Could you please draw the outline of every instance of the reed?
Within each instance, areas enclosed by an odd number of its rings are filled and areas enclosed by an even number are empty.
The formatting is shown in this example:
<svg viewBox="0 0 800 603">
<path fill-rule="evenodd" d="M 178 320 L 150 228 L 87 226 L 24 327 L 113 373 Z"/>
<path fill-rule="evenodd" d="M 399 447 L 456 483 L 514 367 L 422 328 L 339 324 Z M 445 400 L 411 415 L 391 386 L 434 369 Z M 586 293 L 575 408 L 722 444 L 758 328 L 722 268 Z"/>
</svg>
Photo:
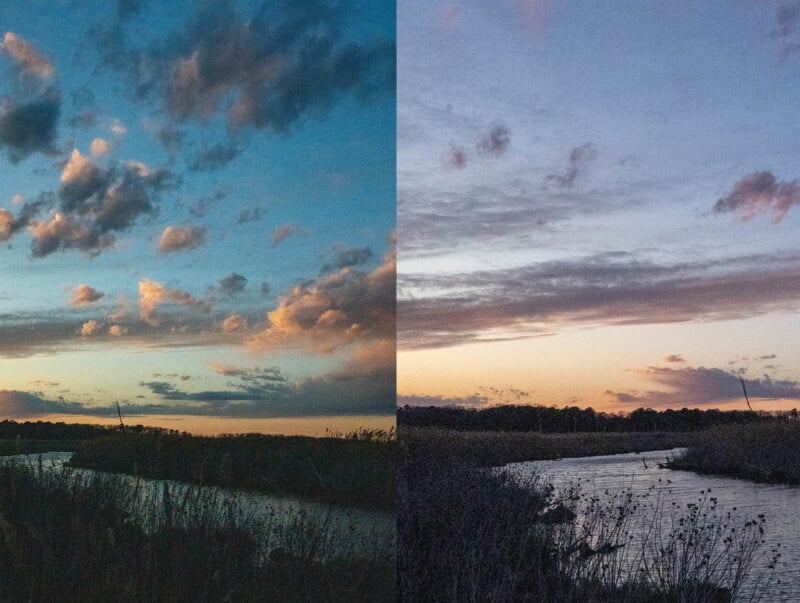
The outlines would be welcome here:
<svg viewBox="0 0 800 603">
<path fill-rule="evenodd" d="M 259 520 L 245 512 L 234 499 L 219 500 L 223 494 L 200 488 L 177 489 L 166 485 L 146 492 L 138 481 L 124 477 L 51 470 L 40 460 L 29 465 L 15 460 L 0 462 L 0 601 L 132 601 L 395 601 L 394 560 L 382 549 L 366 554 L 357 542 L 345 542 L 333 535 L 326 521 L 302 514 L 289 523 Z"/>
</svg>

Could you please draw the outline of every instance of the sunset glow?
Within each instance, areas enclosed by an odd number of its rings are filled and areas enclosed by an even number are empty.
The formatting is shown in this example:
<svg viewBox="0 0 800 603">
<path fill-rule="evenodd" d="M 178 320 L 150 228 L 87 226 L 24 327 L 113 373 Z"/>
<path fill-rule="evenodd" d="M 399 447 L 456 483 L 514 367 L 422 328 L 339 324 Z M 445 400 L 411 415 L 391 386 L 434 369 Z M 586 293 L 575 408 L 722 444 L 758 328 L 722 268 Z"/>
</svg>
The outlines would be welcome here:
<svg viewBox="0 0 800 603">
<path fill-rule="evenodd" d="M 800 332 L 800 183 L 795 91 L 800 83 L 800 13 L 781 9 L 780 3 L 612 2 L 600 9 L 589 1 L 490 4 L 445 0 L 409 3 L 398 15 L 398 404 L 483 406 L 502 403 L 587 406 L 614 412 L 650 407 L 745 408 L 740 376 L 757 410 L 789 409 L 800 404 L 800 353 L 794 342 Z"/>
</svg>

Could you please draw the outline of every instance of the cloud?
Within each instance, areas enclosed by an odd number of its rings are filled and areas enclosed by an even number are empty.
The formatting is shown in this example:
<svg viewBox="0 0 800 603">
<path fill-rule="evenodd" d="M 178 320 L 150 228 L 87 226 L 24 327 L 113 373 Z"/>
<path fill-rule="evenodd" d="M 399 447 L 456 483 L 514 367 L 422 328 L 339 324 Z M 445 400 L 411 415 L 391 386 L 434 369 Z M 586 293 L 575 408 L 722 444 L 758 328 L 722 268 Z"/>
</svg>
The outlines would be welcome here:
<svg viewBox="0 0 800 603">
<path fill-rule="evenodd" d="M 446 168 L 458 170 L 466 168 L 467 158 L 466 152 L 463 148 L 452 145 L 443 158 L 443 163 Z"/>
<path fill-rule="evenodd" d="M 776 24 L 774 29 L 770 33 L 770 37 L 778 44 L 779 56 L 783 59 L 787 59 L 794 54 L 800 51 L 800 5 L 796 3 L 784 3 L 778 9 L 776 16 Z"/>
<path fill-rule="evenodd" d="M 237 223 L 241 224 L 258 221 L 263 217 L 264 213 L 263 208 L 258 207 L 254 208 L 249 208 L 241 210 L 238 217 Z"/>
<path fill-rule="evenodd" d="M 160 128 L 156 135 L 157 138 L 165 149 L 170 152 L 176 152 L 182 147 L 185 136 L 183 132 L 170 123 Z"/>
<path fill-rule="evenodd" d="M 330 352 L 343 345 L 380 340 L 394 340 L 395 334 L 396 280 L 396 259 L 394 253 L 389 253 L 381 265 L 368 274 L 346 266 L 335 273 L 322 276 L 313 282 L 297 286 L 287 295 L 281 298 L 276 309 L 268 313 L 269 327 L 249 340 L 249 345 L 255 350 L 264 350 L 279 346 L 302 344 L 323 352 Z"/>
<path fill-rule="evenodd" d="M 58 250 L 79 249 L 93 257 L 114 243 L 114 232 L 128 230 L 141 215 L 154 213 L 158 193 L 173 186 L 173 176 L 169 171 L 161 169 L 154 170 L 139 162 L 117 163 L 106 169 L 98 166 L 90 159 L 75 149 L 65 163 L 61 176 L 61 183 L 58 193 L 59 211 L 52 212 L 47 221 L 29 221 L 29 229 L 33 238 L 32 251 L 34 257 L 43 257 Z"/>
<path fill-rule="evenodd" d="M 29 225 L 29 229 L 32 239 L 32 256 L 37 257 L 43 257 L 58 250 L 77 248 L 93 256 L 113 244 L 113 237 L 92 230 L 67 214 L 56 212 L 47 221 L 32 221 Z"/>
<path fill-rule="evenodd" d="M 21 73 L 26 76 L 39 78 L 44 80 L 52 78 L 55 72 L 52 62 L 45 56 L 35 49 L 35 47 L 13 32 L 6 32 L 2 42 L 0 42 L 0 52 L 12 60 L 18 67 Z"/>
<path fill-rule="evenodd" d="M 204 148 L 200 150 L 189 164 L 189 169 L 196 171 L 211 171 L 219 169 L 225 166 L 241 154 L 242 150 L 234 146 L 217 143 L 213 146 Z"/>
<path fill-rule="evenodd" d="M 341 98 L 347 96 L 366 102 L 379 94 L 393 94 L 395 86 L 395 43 L 385 39 L 356 42 L 346 35 L 349 12 L 344 4 L 323 0 L 306 3 L 283 3 L 262 7 L 252 16 L 240 16 L 233 2 L 221 0 L 206 5 L 183 31 L 172 33 L 161 43 L 143 51 L 136 51 L 123 62 L 117 52 L 107 56 L 116 67 L 128 66 L 135 91 L 140 97 L 161 97 L 168 114 L 175 120 L 205 120 L 222 110 L 232 131 L 247 127 L 284 132 L 303 117 L 323 114 Z M 120 40 L 108 39 L 97 42 L 120 46 Z M 105 39 L 112 34 L 110 30 L 102 33 Z M 121 38 L 121 31 L 112 35 Z"/>
<path fill-rule="evenodd" d="M 591 143 L 585 143 L 585 144 L 575 148 L 570 152 L 567 169 L 563 175 L 552 174 L 545 177 L 545 182 L 552 183 L 561 188 L 572 187 L 580 172 L 586 165 L 597 158 L 597 151 Z"/>
<path fill-rule="evenodd" d="M 664 357 L 663 361 L 669 363 L 681 363 L 685 362 L 685 361 L 682 356 L 674 354 L 672 354 L 665 357 Z"/>
<path fill-rule="evenodd" d="M 478 150 L 481 154 L 499 156 L 504 154 L 510 142 L 510 131 L 507 126 L 501 123 L 496 123 L 491 128 L 489 132 L 482 137 L 477 146 Z"/>
<path fill-rule="evenodd" d="M 75 307 L 81 307 L 89 305 L 101 299 L 105 294 L 85 284 L 82 284 L 75 288 L 72 296 L 68 302 L 69 305 Z"/>
<path fill-rule="evenodd" d="M 110 151 L 110 147 L 107 141 L 103 139 L 98 137 L 93 139 L 90 145 L 90 152 L 93 157 L 99 157 L 105 155 Z"/>
<path fill-rule="evenodd" d="M 10 419 L 16 419 L 55 413 L 84 413 L 84 407 L 76 403 L 49 401 L 30 393 L 14 390 L 0 390 L 0 416 Z"/>
<path fill-rule="evenodd" d="M 332 415 L 339 414 L 389 414 L 395 412 L 394 350 L 389 360 L 379 368 L 375 367 L 361 371 L 356 364 L 322 375 L 290 381 L 278 368 L 240 369 L 224 365 L 215 365 L 215 372 L 231 378 L 227 389 L 194 391 L 181 390 L 171 383 L 162 381 L 143 382 L 139 384 L 166 401 L 172 401 L 178 404 L 150 405 L 163 414 L 199 414 L 217 416 L 260 417 Z"/>
<path fill-rule="evenodd" d="M 82 336 L 90 336 L 98 333 L 102 325 L 95 320 L 89 320 L 79 329 L 78 334 Z"/>
<path fill-rule="evenodd" d="M 243 292 L 245 289 L 248 279 L 243 276 L 236 273 L 232 273 L 218 280 L 220 284 L 220 290 L 226 295 L 234 295 Z"/>
<path fill-rule="evenodd" d="M 141 319 L 151 326 L 158 326 L 162 320 L 159 314 L 160 307 L 166 304 L 191 307 L 190 308 L 206 312 L 211 309 L 212 304 L 194 297 L 188 293 L 180 290 L 168 288 L 157 282 L 145 280 L 139 282 L 139 314 Z"/>
<path fill-rule="evenodd" d="M 17 163 L 36 151 L 46 155 L 52 155 L 58 152 L 55 146 L 56 128 L 61 109 L 60 93 L 56 89 L 51 88 L 32 101 L 20 104 L 9 98 L 4 98 L 0 104 L 0 146 L 6 147 L 9 160 L 13 163 Z"/>
<path fill-rule="evenodd" d="M 324 264 L 321 268 L 321 273 L 326 273 L 340 268 L 356 266 L 363 264 L 369 260 L 372 256 L 372 251 L 368 247 L 352 248 L 340 245 L 336 245 L 333 249 L 331 253 L 333 257 L 331 261 Z"/>
<path fill-rule="evenodd" d="M 27 226 L 42 206 L 47 202 L 41 199 L 34 202 L 28 203 L 24 203 L 21 207 L 16 218 L 10 210 L 0 209 L 0 241 L 7 241 L 17 232 Z M 22 202 L 19 196 L 15 195 L 14 203 Z"/>
<path fill-rule="evenodd" d="M 162 253 L 167 253 L 192 249 L 205 245 L 206 242 L 207 230 L 201 227 L 186 227 L 188 228 L 168 226 L 163 231 L 158 244 L 158 251 Z"/>
<path fill-rule="evenodd" d="M 641 260 L 632 254 L 617 253 L 592 256 L 578 260 L 544 262 L 495 271 L 480 271 L 442 275 L 403 275 L 398 283 L 401 288 L 432 291 L 437 294 L 398 300 L 399 346 L 407 348 L 442 347 L 498 337 L 502 339 L 551 334 L 568 324 L 624 325 L 726 320 L 753 316 L 774 311 L 797 312 L 797 283 L 800 278 L 800 255 L 750 256 L 700 263 L 691 262 L 661 265 Z"/>
<path fill-rule="evenodd" d="M 274 248 L 282 242 L 292 234 L 295 230 L 295 224 L 286 224 L 281 226 L 273 228 L 272 247 Z"/>
<path fill-rule="evenodd" d="M 773 219 L 776 224 L 781 221 L 792 206 L 800 205 L 800 180 L 794 180 L 790 182 L 779 182 L 771 172 L 763 171 L 749 174 L 735 184 L 733 190 L 726 196 L 718 200 L 713 207 L 713 211 L 717 213 L 735 213 L 743 221 L 749 220 L 759 213 L 769 211 L 773 212 Z"/>
<path fill-rule="evenodd" d="M 109 334 L 116 337 L 120 337 L 125 335 L 129 332 L 127 328 L 120 325 L 111 325 L 108 330 Z"/>
<path fill-rule="evenodd" d="M 248 323 L 246 317 L 238 313 L 234 313 L 224 319 L 222 326 L 223 333 L 232 333 L 242 331 L 247 329 Z"/>
<path fill-rule="evenodd" d="M 619 401 L 643 406 L 658 407 L 701 406 L 741 400 L 744 405 L 744 397 L 739 375 L 718 368 L 690 367 L 676 369 L 661 367 L 651 367 L 635 371 L 653 383 L 659 385 L 661 389 L 644 392 L 607 392 Z M 760 399 L 789 399 L 800 400 L 800 382 L 785 380 L 774 380 L 765 374 L 761 379 L 745 379 L 748 396 L 753 401 Z"/>
<path fill-rule="evenodd" d="M 118 119 L 114 119 L 110 127 L 111 132 L 117 136 L 121 136 L 127 133 L 127 129 L 123 123 Z"/>
</svg>

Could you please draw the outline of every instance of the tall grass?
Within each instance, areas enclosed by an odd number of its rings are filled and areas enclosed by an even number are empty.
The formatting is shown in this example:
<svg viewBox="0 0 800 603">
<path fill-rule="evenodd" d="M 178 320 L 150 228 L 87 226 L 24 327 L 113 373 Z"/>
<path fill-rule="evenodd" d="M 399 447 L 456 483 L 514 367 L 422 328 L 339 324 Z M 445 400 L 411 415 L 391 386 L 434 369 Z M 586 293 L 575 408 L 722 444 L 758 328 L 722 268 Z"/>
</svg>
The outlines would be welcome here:
<svg viewBox="0 0 800 603">
<path fill-rule="evenodd" d="M 646 501 L 627 492 L 612 492 L 600 497 L 584 497 L 577 488 L 559 493 L 535 477 L 528 483 L 517 482 L 504 471 L 483 469 L 472 459 L 448 449 L 449 440 L 407 443 L 404 428 L 401 432 L 401 460 L 398 477 L 398 563 L 400 599 L 409 602 L 548 601 L 685 603 L 727 601 L 737 594 L 761 547 L 761 519 L 738 522 L 716 509 L 716 502 L 703 495 L 680 512 L 652 503 L 645 509 Z"/>
<path fill-rule="evenodd" d="M 733 476 L 760 482 L 800 484 L 800 421 L 773 421 L 764 423 L 714 428 L 702 439 L 691 445 L 684 455 L 669 464 L 670 468 L 691 470 L 700 473 Z"/>
<path fill-rule="evenodd" d="M 401 427 L 403 445 L 412 457 L 418 450 L 422 455 L 432 442 L 437 442 L 436 454 L 466 460 L 484 466 L 494 466 L 515 462 L 613 454 L 668 449 L 688 446 L 700 441 L 703 436 L 697 433 L 646 432 L 626 433 L 568 433 L 542 434 L 535 432 L 460 431 L 428 427 Z"/>
<path fill-rule="evenodd" d="M 324 438 L 293 436 L 242 435 L 238 436 L 201 437 L 184 434 L 117 434 L 80 442 L 69 464 L 78 467 L 162 479 L 174 479 L 200 484 L 240 488 L 280 496 L 293 496 L 330 503 L 393 511 L 395 500 L 396 441 L 393 431 L 373 430 L 360 430 L 355 432 Z"/>
<path fill-rule="evenodd" d="M 336 541 L 326 522 L 301 513 L 288 523 L 260 520 L 243 512 L 234 499 L 219 500 L 220 493 L 198 488 L 174 489 L 166 485 L 144 494 L 138 482 L 116 476 L 91 475 L 73 471 L 49 471 L 45 465 L 6 461 L 0 464 L 0 600 L 5 601 L 307 601 L 394 601 L 394 560 L 384 551 L 356 554 L 351 543 Z"/>
</svg>

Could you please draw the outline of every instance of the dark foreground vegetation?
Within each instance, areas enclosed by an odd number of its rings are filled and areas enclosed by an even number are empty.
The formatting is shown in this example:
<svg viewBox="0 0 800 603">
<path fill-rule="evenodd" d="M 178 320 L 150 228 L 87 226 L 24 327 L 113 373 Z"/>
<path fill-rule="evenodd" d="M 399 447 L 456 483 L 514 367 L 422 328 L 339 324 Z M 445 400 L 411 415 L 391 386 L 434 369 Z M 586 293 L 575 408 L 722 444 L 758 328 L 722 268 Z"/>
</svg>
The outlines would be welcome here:
<svg viewBox="0 0 800 603">
<path fill-rule="evenodd" d="M 745 425 L 720 427 L 709 430 L 705 436 L 692 444 L 683 456 L 675 459 L 668 466 L 674 469 L 691 470 L 700 473 L 730 476 L 762 482 L 800 485 L 800 421 L 789 419 Z"/>
<path fill-rule="evenodd" d="M 362 430 L 336 437 L 319 438 L 295 436 L 240 435 L 236 436 L 202 437 L 172 433 L 119 433 L 79 442 L 70 462 L 70 466 L 161 479 L 174 479 L 202 485 L 216 485 L 259 492 L 279 496 L 299 497 L 322 502 L 394 511 L 396 487 L 396 441 L 394 431 Z"/>
<path fill-rule="evenodd" d="M 634 524 L 634 511 L 643 502 L 627 493 L 607 494 L 607 498 L 582 497 L 578 491 L 562 495 L 542 483 L 520 484 L 501 472 L 480 467 L 476 463 L 508 455 L 491 451 L 506 434 L 469 434 L 401 427 L 398 478 L 398 582 L 401 602 L 588 602 L 689 603 L 730 601 L 736 596 L 761 544 L 761 519 L 734 526 L 716 507 L 716 500 L 705 495 L 687 505 L 684 517 L 673 523 L 655 503 L 644 523 Z M 469 452 L 477 444 L 490 453 Z M 503 444 L 505 451 L 515 447 Z"/>
<path fill-rule="evenodd" d="M 219 501 L 208 491 L 194 488 L 179 496 L 165 486 L 148 498 L 128 481 L 114 476 L 85 476 L 15 461 L 0 462 L 0 601 L 54 602 L 91 601 L 146 602 L 287 601 L 387 602 L 395 600 L 395 561 L 385 551 L 369 556 L 348 552 L 349 543 L 332 542 L 325 523 L 300 514 L 288 525 L 259 521 L 238 511 L 234 501 Z"/>
</svg>

